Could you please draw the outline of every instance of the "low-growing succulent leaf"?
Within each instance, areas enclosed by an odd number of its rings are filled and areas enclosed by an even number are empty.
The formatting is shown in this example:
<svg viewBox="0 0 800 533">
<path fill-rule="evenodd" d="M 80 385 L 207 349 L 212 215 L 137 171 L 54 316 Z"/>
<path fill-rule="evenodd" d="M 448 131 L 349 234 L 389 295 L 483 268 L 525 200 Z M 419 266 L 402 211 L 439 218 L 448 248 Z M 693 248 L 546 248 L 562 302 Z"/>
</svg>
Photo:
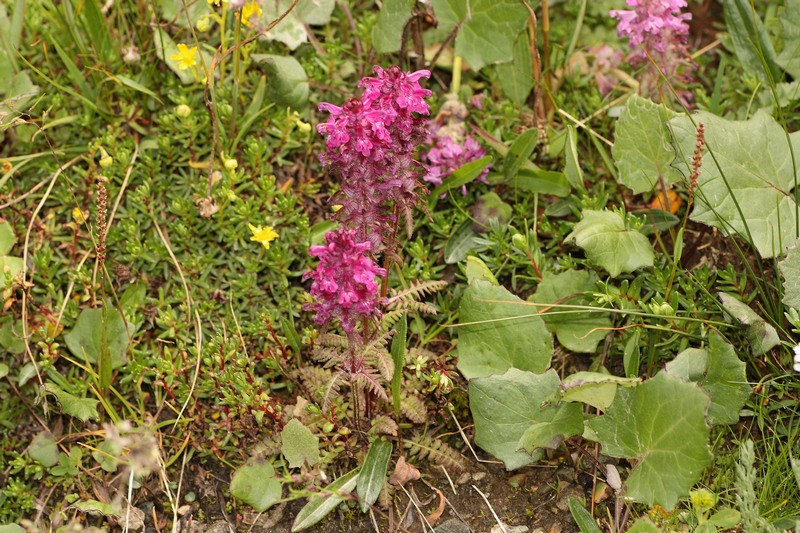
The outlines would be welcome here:
<svg viewBox="0 0 800 533">
<path fill-rule="evenodd" d="M 123 317 L 119 311 L 107 303 L 103 308 L 87 308 L 82 310 L 74 327 L 64 337 L 67 346 L 74 356 L 93 364 L 99 363 L 103 348 L 109 350 L 113 368 L 117 368 L 127 363 L 126 352 L 134 328 L 132 324 L 128 323 L 128 329 Z"/>
<path fill-rule="evenodd" d="M 362 512 L 367 512 L 370 506 L 376 502 L 386 482 L 388 465 L 390 461 L 392 453 L 392 443 L 383 439 L 377 439 L 371 444 L 366 457 L 359 473 L 356 490 L 360 503 Z"/>
<path fill-rule="evenodd" d="M 690 489 L 700 478 L 704 468 L 709 464 L 711 457 L 707 443 L 710 431 L 705 419 L 709 398 L 696 384 L 685 382 L 662 372 L 641 385 L 633 388 L 620 388 L 612 405 L 604 415 L 587 421 L 586 425 L 600 443 L 604 455 L 632 459 L 633 469 L 626 482 L 625 495 L 636 501 L 672 509 L 680 498 L 688 495 Z"/>
<path fill-rule="evenodd" d="M 45 390 L 56 397 L 62 413 L 69 416 L 73 416 L 85 422 L 91 419 L 98 419 L 99 417 L 97 410 L 98 401 L 90 398 L 80 398 L 63 390 L 52 382 L 48 381 L 45 386 Z"/>
<path fill-rule="evenodd" d="M 602 410 L 605 410 L 612 404 L 619 386 L 629 387 L 638 385 L 641 381 L 639 377 L 629 378 L 622 377 L 596 372 L 589 372 L 583 371 L 565 377 L 561 385 L 563 393 L 562 400 L 572 402 L 582 402 Z"/>
<path fill-rule="evenodd" d="M 782 302 L 786 305 L 800 311 L 800 240 L 796 240 L 789 248 L 785 258 L 779 262 L 778 266 L 783 279 L 783 297 Z"/>
<path fill-rule="evenodd" d="M 273 464 L 260 456 L 249 460 L 246 464 L 236 470 L 231 480 L 230 492 L 235 497 L 245 502 L 258 512 L 263 512 L 281 500 L 282 492 L 282 485 L 276 474 Z"/>
<path fill-rule="evenodd" d="M 417 0 L 384 0 L 380 9 L 377 20 L 372 30 L 372 43 L 377 53 L 393 53 L 398 52 L 401 48 L 401 41 L 404 29 L 408 20 L 411 16 L 413 6 Z"/>
<path fill-rule="evenodd" d="M 606 270 L 613 278 L 624 272 L 631 272 L 639 268 L 653 265 L 654 253 L 651 244 L 641 232 L 629 228 L 621 215 L 611 211 L 584 210 L 582 220 L 575 225 L 572 232 L 567 236 L 567 240 L 574 240 L 575 244 L 584 249 L 588 259 Z"/>
<path fill-rule="evenodd" d="M 691 348 L 684 351 L 666 365 L 666 372 L 682 380 L 696 382 L 710 397 L 711 401 L 706 417 L 711 425 L 735 424 L 739 419 L 739 413 L 751 392 L 746 376 L 746 364 L 738 358 L 733 346 L 716 333 L 711 333 L 708 349 Z"/>
<path fill-rule="evenodd" d="M 755 246 L 763 258 L 778 256 L 795 241 L 797 207 L 792 190 L 796 179 L 800 179 L 800 158 L 793 158 L 792 151 L 796 154 L 800 148 L 800 131 L 787 135 L 781 126 L 766 112 L 760 110 L 748 121 L 730 121 L 702 111 L 690 117 L 681 116 L 671 120 L 675 140 L 679 148 L 679 154 L 675 164 L 688 176 L 696 138 L 695 123 L 704 124 L 707 147 L 704 153 L 691 219 L 730 233 L 731 229 Z"/>
<path fill-rule="evenodd" d="M 524 432 L 518 443 L 518 448 L 533 454 L 538 449 L 556 449 L 566 438 L 583 433 L 584 425 L 583 421 L 582 406 L 576 403 L 564 403 L 556 407 L 551 419 L 535 423 Z"/>
<path fill-rule="evenodd" d="M 529 464 L 541 458 L 541 451 L 537 450 L 533 455 L 519 450 L 520 439 L 531 426 L 543 422 L 551 422 L 558 411 L 557 407 L 545 404 L 558 399 L 560 384 L 558 376 L 552 369 L 542 374 L 536 374 L 511 367 L 505 374 L 472 379 L 469 383 L 470 408 L 473 416 L 475 427 L 475 444 L 504 462 L 507 469 L 512 470 Z"/>
<path fill-rule="evenodd" d="M 511 367 L 536 373 L 544 372 L 549 366 L 553 348 L 552 339 L 541 318 L 536 315 L 536 310 L 502 287 L 483 280 L 477 279 L 470 283 L 461 300 L 459 316 L 461 324 L 458 328 L 458 368 L 467 379 L 503 373 Z"/>
<path fill-rule="evenodd" d="M 756 355 L 761 355 L 765 354 L 780 343 L 778 334 L 774 327 L 754 311 L 746 304 L 742 302 L 734 296 L 720 291 L 718 295 L 720 299 L 727 318 L 737 322 L 745 328 L 745 334 L 750 344 L 752 353 Z"/>
<path fill-rule="evenodd" d="M 433 0 L 432 4 L 438 20 L 439 31 L 445 33 L 454 30 L 458 25 L 458 32 L 455 43 L 455 53 L 460 56 L 476 71 L 489 64 L 502 63 L 514 60 L 513 49 L 518 34 L 525 29 L 529 15 L 525 7 L 520 3 L 513 0 Z"/>
<path fill-rule="evenodd" d="M 542 308 L 536 307 L 550 332 L 555 333 L 559 343 L 569 350 L 581 353 L 593 353 L 599 344 L 606 336 L 612 324 L 608 313 L 576 310 L 559 307 L 559 305 L 578 305 L 591 306 L 592 298 L 586 294 L 596 290 L 597 275 L 590 270 L 568 270 L 560 273 L 545 272 L 536 292 L 529 300 L 541 304 L 555 304 L 544 312 Z"/>
<path fill-rule="evenodd" d="M 281 440 L 282 442 L 281 451 L 288 463 L 290 468 L 297 468 L 306 463 L 310 466 L 316 465 L 320 461 L 319 446 L 319 439 L 305 426 L 296 418 L 289 421 L 281 432 Z"/>
<path fill-rule="evenodd" d="M 654 103 L 648 99 L 633 95 L 627 101 L 615 126 L 615 141 L 612 152 L 618 171 L 618 181 L 638 194 L 652 191 L 661 180 L 667 185 L 681 180 L 681 173 L 671 166 L 675 157 L 675 151 L 670 142 L 666 121 L 678 115 L 663 106 Z"/>
<path fill-rule="evenodd" d="M 357 468 L 340 477 L 322 490 L 320 495 L 311 497 L 308 502 L 300 511 L 297 515 L 293 524 L 292 532 L 300 531 L 316 524 L 340 504 L 344 500 L 346 495 L 354 490 L 357 484 L 359 469 Z"/>
</svg>

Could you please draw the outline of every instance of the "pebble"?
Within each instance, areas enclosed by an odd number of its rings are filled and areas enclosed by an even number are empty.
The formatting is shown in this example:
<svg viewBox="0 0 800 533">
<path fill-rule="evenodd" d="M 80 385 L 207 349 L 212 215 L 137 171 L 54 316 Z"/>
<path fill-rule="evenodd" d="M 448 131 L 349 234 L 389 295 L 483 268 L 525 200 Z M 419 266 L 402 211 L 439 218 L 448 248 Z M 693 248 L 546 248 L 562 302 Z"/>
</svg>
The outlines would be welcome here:
<svg viewBox="0 0 800 533">
<path fill-rule="evenodd" d="M 477 472 L 473 474 L 472 475 L 472 480 L 475 481 L 479 481 L 483 479 L 487 476 L 487 472 Z"/>
<path fill-rule="evenodd" d="M 434 529 L 434 533 L 470 533 L 470 529 L 468 525 L 456 518 L 452 518 L 444 522 Z"/>
<path fill-rule="evenodd" d="M 505 533 L 527 533 L 530 529 L 526 526 L 513 526 L 505 525 Z M 490 531 L 490 533 L 504 533 L 503 527 L 502 529 L 500 525 L 494 525 Z"/>
</svg>

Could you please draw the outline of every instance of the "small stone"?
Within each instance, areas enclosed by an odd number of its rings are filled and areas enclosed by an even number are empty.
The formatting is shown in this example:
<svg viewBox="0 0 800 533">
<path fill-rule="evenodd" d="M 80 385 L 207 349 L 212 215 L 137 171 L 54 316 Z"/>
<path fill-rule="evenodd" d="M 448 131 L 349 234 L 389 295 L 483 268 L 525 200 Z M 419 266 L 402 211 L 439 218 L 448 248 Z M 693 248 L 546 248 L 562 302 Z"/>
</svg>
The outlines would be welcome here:
<svg viewBox="0 0 800 533">
<path fill-rule="evenodd" d="M 119 526 L 123 529 L 135 532 L 144 530 L 145 513 L 140 508 L 133 507 L 122 510 L 119 520 Z"/>
<path fill-rule="evenodd" d="M 456 483 L 458 485 L 462 485 L 470 481 L 471 477 L 471 476 L 468 472 L 464 472 L 457 478 Z"/>
<path fill-rule="evenodd" d="M 178 508 L 176 513 L 180 516 L 184 516 L 189 513 L 192 509 L 192 506 L 187 504 L 188 505 L 183 505 Z"/>
<path fill-rule="evenodd" d="M 484 479 L 487 475 L 487 473 L 485 472 L 477 472 L 473 474 L 472 475 L 472 480 L 475 481 L 480 481 Z"/>
<path fill-rule="evenodd" d="M 504 525 L 505 533 L 527 533 L 530 529 L 526 526 L 514 526 Z M 494 525 L 490 531 L 490 533 L 504 533 L 503 527 L 502 529 L 500 525 Z"/>
<path fill-rule="evenodd" d="M 210 524 L 206 529 L 204 533 L 231 533 L 232 529 L 230 525 L 227 521 L 223 520 L 219 520 Z"/>
</svg>

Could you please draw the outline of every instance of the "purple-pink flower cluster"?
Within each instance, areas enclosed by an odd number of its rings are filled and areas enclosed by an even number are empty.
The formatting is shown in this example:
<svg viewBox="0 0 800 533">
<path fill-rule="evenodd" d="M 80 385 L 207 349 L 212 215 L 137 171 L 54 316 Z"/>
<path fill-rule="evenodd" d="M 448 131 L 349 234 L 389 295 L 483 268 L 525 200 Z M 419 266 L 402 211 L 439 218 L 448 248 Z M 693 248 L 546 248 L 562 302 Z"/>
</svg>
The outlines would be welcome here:
<svg viewBox="0 0 800 533">
<path fill-rule="evenodd" d="M 354 231 L 341 227 L 326 234 L 324 246 L 311 246 L 308 254 L 319 259 L 320 263 L 315 271 L 307 273 L 307 277 L 313 279 L 310 293 L 316 300 L 307 307 L 315 313 L 315 321 L 319 324 L 327 324 L 331 318 L 337 318 L 345 332 L 352 335 L 358 322 L 365 317 L 380 316 L 377 278 L 386 274 L 385 269 L 379 267 L 367 256 L 371 247 L 370 242 L 356 242 Z"/>
<path fill-rule="evenodd" d="M 428 141 L 432 147 L 422 158 L 427 172 L 422 179 L 434 185 L 440 185 L 443 179 L 465 164 L 486 156 L 486 151 L 472 136 L 468 135 L 462 137 L 449 134 L 436 124 L 432 124 Z M 488 166 L 477 179 L 485 183 L 489 171 Z M 462 194 L 466 194 L 466 188 L 462 186 Z"/>
<path fill-rule="evenodd" d="M 315 321 L 326 326 L 334 317 L 350 337 L 361 319 L 380 316 L 380 299 L 375 276 L 386 276 L 386 270 L 376 265 L 376 255 L 386 251 L 386 239 L 393 234 L 399 212 L 410 212 L 416 200 L 416 190 L 419 186 L 420 167 L 414 160 L 414 152 L 425 137 L 425 119 L 417 115 L 430 113 L 426 99 L 432 92 L 421 87 L 418 80 L 430 77 L 430 72 L 423 70 L 407 74 L 395 66 L 386 69 L 376 66 L 373 70 L 375 77 L 365 77 L 358 83 L 363 90 L 361 97 L 348 100 L 341 107 L 328 103 L 321 103 L 318 108 L 331 114 L 329 120 L 318 125 L 317 130 L 326 137 L 326 151 L 319 159 L 339 179 L 340 189 L 329 201 L 342 207 L 334 215 L 343 226 L 325 235 L 326 246 L 311 246 L 309 254 L 320 259 L 318 267 L 306 276 L 313 279 L 311 294 L 316 300 L 307 307 L 315 312 Z"/>
<path fill-rule="evenodd" d="M 429 107 L 425 100 L 432 92 L 422 88 L 418 80 L 430 77 L 430 72 L 423 70 L 407 74 L 395 66 L 385 70 L 377 66 L 373 68 L 376 76 L 362 79 L 358 85 L 365 90 L 360 98 L 349 99 L 341 108 L 329 103 L 320 103 L 319 109 L 330 113 L 330 120 L 317 126 L 318 131 L 326 137 L 327 152 L 320 157 L 324 166 L 340 177 L 340 192 L 330 200 L 342 206 L 336 216 L 338 220 L 355 231 L 359 240 L 371 242 L 373 253 L 379 253 L 384 238 L 397 221 L 393 207 L 409 211 L 416 198 L 415 191 L 418 186 L 418 167 L 414 162 L 413 153 L 417 146 L 425 137 L 425 120 L 416 114 L 429 114 Z"/>
<path fill-rule="evenodd" d="M 680 13 L 687 5 L 686 0 L 627 0 L 626 4 L 634 10 L 610 10 L 610 16 L 619 20 L 617 28 L 620 37 L 628 37 L 631 48 L 636 49 L 636 53 L 643 59 L 646 55 L 639 49 L 640 45 L 651 54 L 655 53 L 660 54 L 674 53 L 676 47 L 685 50 L 686 37 L 690 31 L 687 21 L 691 19 L 691 13 Z"/>
</svg>

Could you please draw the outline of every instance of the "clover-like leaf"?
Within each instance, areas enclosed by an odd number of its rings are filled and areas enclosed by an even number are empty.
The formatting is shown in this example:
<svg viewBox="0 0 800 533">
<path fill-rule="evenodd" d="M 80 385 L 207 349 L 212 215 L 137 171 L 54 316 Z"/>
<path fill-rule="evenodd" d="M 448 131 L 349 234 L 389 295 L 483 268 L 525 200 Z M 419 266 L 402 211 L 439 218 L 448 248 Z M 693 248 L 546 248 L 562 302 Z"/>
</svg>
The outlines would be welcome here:
<svg viewBox="0 0 800 533">
<path fill-rule="evenodd" d="M 643 234 L 627 226 L 625 221 L 620 214 L 610 211 L 583 210 L 583 219 L 575 225 L 572 232 L 567 236 L 567 240 L 574 240 L 575 244 L 584 249 L 589 260 L 603 268 L 614 278 L 622 272 L 631 272 L 641 267 L 653 266 L 654 254 L 651 244 Z"/>
<path fill-rule="evenodd" d="M 612 324 L 608 314 L 604 312 L 582 311 L 578 309 L 559 307 L 559 305 L 578 306 L 591 306 L 592 298 L 586 294 L 596 289 L 597 276 L 592 271 L 582 270 L 569 270 L 556 274 L 546 271 L 534 294 L 530 297 L 531 301 L 541 304 L 555 304 L 541 315 L 547 326 L 548 330 L 555 333 L 559 342 L 570 351 L 584 353 L 594 353 L 599 342 L 603 340 Z"/>
<path fill-rule="evenodd" d="M 514 45 L 518 35 L 526 26 L 529 15 L 526 8 L 519 2 L 512 0 L 433 0 L 433 5 L 439 24 L 439 31 L 445 33 L 459 27 L 455 43 L 456 54 L 462 57 L 476 71 L 488 64 L 502 63 L 512 61 Z"/>
<path fill-rule="evenodd" d="M 263 512 L 280 500 L 282 495 L 282 486 L 280 480 L 276 477 L 276 473 L 272 463 L 262 458 L 258 457 L 250 460 L 233 474 L 230 489 L 232 495 L 248 504 L 258 512 Z"/>
<path fill-rule="evenodd" d="M 476 279 L 470 283 L 461 300 L 459 316 L 461 324 L 458 329 L 459 342 L 458 349 L 458 368 L 467 379 L 503 373 L 511 367 L 538 373 L 544 372 L 549 366 L 553 347 L 552 338 L 534 307 L 528 305 L 502 287 L 481 279 Z"/>
<path fill-rule="evenodd" d="M 690 488 L 700 479 L 703 469 L 709 464 L 711 457 L 707 444 L 710 431 L 704 419 L 709 399 L 696 384 L 685 382 L 662 372 L 638 387 L 619 389 L 613 404 L 604 415 L 588 421 L 586 425 L 602 445 L 603 453 L 609 456 L 631 459 L 634 466 L 626 483 L 626 496 L 636 501 L 672 509 L 680 498 L 688 495 Z"/>
<path fill-rule="evenodd" d="M 546 401 L 558 400 L 560 383 L 558 376 L 552 369 L 542 375 L 511 368 L 503 374 L 473 379 L 469 383 L 469 400 L 475 426 L 475 441 L 477 445 L 504 462 L 507 469 L 512 470 L 529 464 L 541 457 L 541 451 L 535 450 L 533 455 L 520 450 L 520 439 L 531 426 L 543 422 L 552 422 L 558 411 L 557 407 L 544 405 Z"/>
<path fill-rule="evenodd" d="M 792 191 L 800 173 L 800 158 L 793 157 L 800 149 L 800 131 L 787 135 L 781 126 L 766 112 L 760 110 L 748 121 L 731 121 L 701 111 L 691 117 L 681 116 L 670 120 L 680 155 L 676 163 L 688 177 L 696 137 L 695 122 L 704 124 L 707 147 L 703 155 L 692 219 L 718 228 L 727 234 L 732 230 L 746 240 L 750 239 L 763 258 L 778 256 L 794 242 L 798 207 Z"/>
<path fill-rule="evenodd" d="M 739 419 L 739 413 L 751 393 L 751 389 L 747 382 L 745 363 L 737 356 L 733 346 L 716 333 L 710 335 L 709 345 L 708 349 L 686 349 L 666 365 L 666 372 L 682 380 L 696 382 L 711 398 L 707 416 L 709 423 L 713 425 L 724 425 L 735 424 Z"/>
<path fill-rule="evenodd" d="M 663 179 L 667 185 L 681 180 L 681 173 L 671 166 L 675 156 L 675 151 L 670 142 L 666 124 L 669 119 L 675 117 L 675 113 L 647 99 L 634 95 L 628 99 L 615 127 L 615 142 L 612 148 L 612 152 L 618 171 L 618 181 L 638 194 L 651 191 Z"/>
<path fill-rule="evenodd" d="M 281 451 L 289 464 L 290 468 L 296 468 L 301 466 L 306 462 L 310 467 L 315 465 L 320 461 L 319 448 L 319 438 L 313 435 L 313 433 L 297 419 L 292 419 L 286 425 L 281 432 L 281 438 L 282 442 Z"/>
</svg>

